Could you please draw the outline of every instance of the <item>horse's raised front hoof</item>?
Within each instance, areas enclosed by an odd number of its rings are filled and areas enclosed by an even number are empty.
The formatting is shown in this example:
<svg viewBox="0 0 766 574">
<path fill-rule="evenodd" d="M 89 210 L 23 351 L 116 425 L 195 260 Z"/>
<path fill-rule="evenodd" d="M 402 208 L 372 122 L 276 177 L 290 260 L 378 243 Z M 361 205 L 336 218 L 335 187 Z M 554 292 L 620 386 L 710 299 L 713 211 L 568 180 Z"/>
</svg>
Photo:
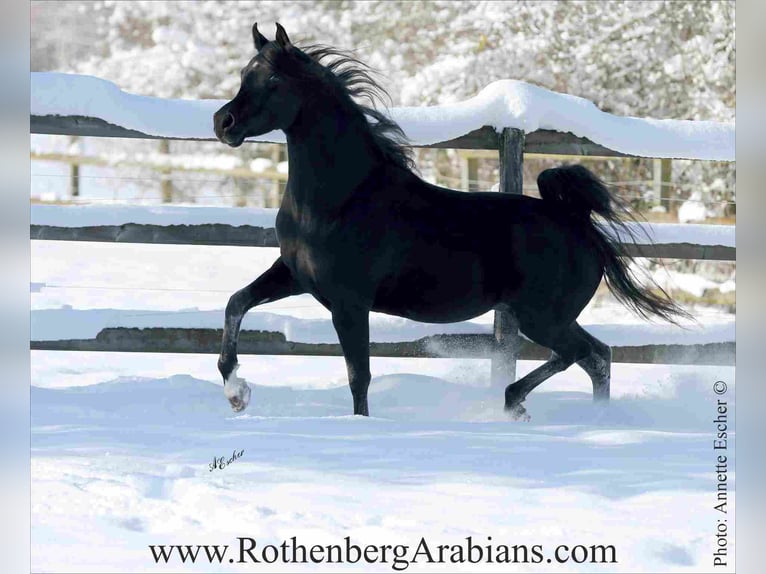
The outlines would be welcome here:
<svg viewBox="0 0 766 574">
<path fill-rule="evenodd" d="M 527 422 L 531 421 L 531 416 L 530 416 L 521 402 L 511 405 L 505 404 L 505 410 L 512 419 L 516 421 Z"/>
<path fill-rule="evenodd" d="M 224 394 L 229 401 L 234 412 L 241 412 L 248 406 L 251 396 L 251 390 L 244 379 L 237 376 L 237 371 L 239 366 L 238 364 L 224 382 Z"/>
</svg>

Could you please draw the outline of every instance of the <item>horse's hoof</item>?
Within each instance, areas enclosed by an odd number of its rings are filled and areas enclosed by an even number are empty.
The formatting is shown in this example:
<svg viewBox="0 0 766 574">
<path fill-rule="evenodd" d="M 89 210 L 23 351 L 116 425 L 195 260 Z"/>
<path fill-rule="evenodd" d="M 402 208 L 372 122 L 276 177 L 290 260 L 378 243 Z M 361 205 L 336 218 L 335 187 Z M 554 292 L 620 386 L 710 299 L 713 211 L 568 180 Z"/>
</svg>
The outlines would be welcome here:
<svg viewBox="0 0 766 574">
<path fill-rule="evenodd" d="M 531 422 L 531 417 L 521 403 L 517 403 L 511 406 L 507 405 L 505 406 L 505 410 L 512 419 L 512 420 L 524 422 Z"/>
<path fill-rule="evenodd" d="M 236 375 L 239 365 L 237 365 L 224 383 L 224 394 L 229 401 L 234 412 L 241 412 L 247 407 L 250 401 L 251 391 L 245 380 Z"/>
</svg>

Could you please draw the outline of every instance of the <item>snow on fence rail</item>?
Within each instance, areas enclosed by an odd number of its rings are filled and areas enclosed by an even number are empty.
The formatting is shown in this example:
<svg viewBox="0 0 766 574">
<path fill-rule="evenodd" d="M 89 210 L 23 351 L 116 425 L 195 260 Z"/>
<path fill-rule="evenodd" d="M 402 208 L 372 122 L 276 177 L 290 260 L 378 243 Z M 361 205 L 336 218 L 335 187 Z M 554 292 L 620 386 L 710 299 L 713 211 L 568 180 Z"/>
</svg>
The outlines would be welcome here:
<svg viewBox="0 0 766 574">
<path fill-rule="evenodd" d="M 400 123 L 412 146 L 471 149 L 498 149 L 500 164 L 500 192 L 522 193 L 523 153 L 604 156 L 625 156 L 734 161 L 734 124 L 698 121 L 645 119 L 615 116 L 598 110 L 592 102 L 516 81 L 504 80 L 490 84 L 475 97 L 455 105 L 390 109 L 391 116 Z M 32 73 L 31 133 L 154 139 L 213 140 L 212 114 L 224 101 L 169 100 L 126 93 L 110 82 L 94 77 L 54 73 Z M 231 245 L 277 246 L 273 226 L 273 210 L 158 208 L 114 208 L 34 206 L 31 225 L 32 239 Z M 373 342 L 371 352 L 376 356 L 449 357 L 476 356 L 492 358 L 492 383 L 499 386 L 515 380 L 516 358 L 543 359 L 548 352 L 520 336 L 514 316 L 496 311 L 492 333 L 431 334 L 413 341 Z M 31 341 L 32 349 L 168 352 L 217 352 L 222 332 L 209 326 L 108 326 L 84 339 L 56 337 Z M 652 225 L 650 231 L 656 246 L 625 247 L 628 254 L 671 258 L 729 260 L 736 258 L 732 226 Z M 733 364 L 735 342 L 732 328 L 721 338 L 700 343 L 687 334 L 675 342 L 614 346 L 614 361 L 719 364 Z M 289 341 L 283 332 L 243 330 L 241 348 L 243 353 L 332 355 L 341 353 L 337 344 Z M 272 132 L 248 141 L 284 143 L 282 132 Z M 33 312 L 33 325 L 42 314 Z"/>
<path fill-rule="evenodd" d="M 441 106 L 391 108 L 390 115 L 401 125 L 412 146 L 434 147 L 495 149 L 499 147 L 497 134 L 505 128 L 516 128 L 527 134 L 526 152 L 580 155 L 625 155 L 643 157 L 733 161 L 735 156 L 735 124 L 709 121 L 665 120 L 616 116 L 602 111 L 587 99 L 555 92 L 516 80 L 500 80 L 490 84 L 475 96 L 463 102 Z M 31 74 L 31 121 L 33 133 L 174 139 L 214 140 L 212 116 L 225 100 L 201 100 L 165 99 L 126 93 L 111 82 L 91 76 L 46 72 Z M 284 133 L 275 131 L 247 141 L 285 143 Z"/>
</svg>

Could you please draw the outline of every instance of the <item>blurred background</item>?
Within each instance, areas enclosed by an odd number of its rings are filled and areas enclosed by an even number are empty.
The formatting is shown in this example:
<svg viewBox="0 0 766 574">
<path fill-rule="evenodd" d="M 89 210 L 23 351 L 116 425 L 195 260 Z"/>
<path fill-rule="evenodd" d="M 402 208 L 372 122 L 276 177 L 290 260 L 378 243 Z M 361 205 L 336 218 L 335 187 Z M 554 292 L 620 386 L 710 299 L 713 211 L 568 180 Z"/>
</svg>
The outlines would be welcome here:
<svg viewBox="0 0 766 574">
<path fill-rule="evenodd" d="M 644 2 L 355 2 L 321 1 L 309 2 L 31 2 L 31 70 L 89 74 L 110 80 L 126 91 L 159 97 L 231 99 L 239 87 L 239 69 L 253 54 L 250 26 L 257 20 L 270 38 L 275 20 L 283 23 L 295 44 L 323 43 L 350 50 L 380 73 L 379 82 L 389 91 L 392 105 L 422 106 L 466 100 L 494 80 L 512 78 L 589 99 L 606 112 L 637 117 L 735 121 L 735 2 Z M 214 142 L 160 141 L 32 135 L 31 202 L 227 205 L 245 207 L 279 207 L 288 167 L 284 145 L 250 144 L 234 150 Z M 736 222 L 735 164 L 723 162 L 618 158 L 612 159 L 577 158 L 613 185 L 643 219 L 660 222 L 731 224 Z M 499 178 L 496 151 L 414 149 L 420 176 L 431 182 L 461 190 L 492 190 Z M 709 305 L 730 313 L 735 311 L 735 263 L 680 260 L 666 263 L 674 275 L 667 287 L 683 302 Z M 525 194 L 536 195 L 535 177 L 542 169 L 562 162 L 561 156 L 525 158 Z"/>
</svg>

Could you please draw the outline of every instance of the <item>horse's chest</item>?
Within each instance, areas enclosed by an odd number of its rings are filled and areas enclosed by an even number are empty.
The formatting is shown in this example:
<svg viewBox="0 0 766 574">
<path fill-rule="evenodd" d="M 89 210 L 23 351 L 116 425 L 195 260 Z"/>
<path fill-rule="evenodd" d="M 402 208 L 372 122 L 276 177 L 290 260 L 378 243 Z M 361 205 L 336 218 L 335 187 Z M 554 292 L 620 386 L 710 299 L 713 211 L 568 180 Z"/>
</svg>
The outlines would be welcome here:
<svg viewBox="0 0 766 574">
<path fill-rule="evenodd" d="M 304 285 L 309 291 L 315 291 L 333 280 L 334 271 L 340 266 L 339 257 L 342 257 L 341 240 L 337 233 L 333 233 L 331 229 L 321 229 L 305 224 L 301 225 L 289 218 L 277 219 L 277 233 L 279 241 L 282 260 L 291 271 L 296 279 Z"/>
<path fill-rule="evenodd" d="M 333 263 L 331 251 L 321 244 L 308 242 L 298 239 L 281 242 L 281 257 L 296 278 L 309 280 L 313 283 L 318 283 L 326 273 L 326 269 Z"/>
</svg>

